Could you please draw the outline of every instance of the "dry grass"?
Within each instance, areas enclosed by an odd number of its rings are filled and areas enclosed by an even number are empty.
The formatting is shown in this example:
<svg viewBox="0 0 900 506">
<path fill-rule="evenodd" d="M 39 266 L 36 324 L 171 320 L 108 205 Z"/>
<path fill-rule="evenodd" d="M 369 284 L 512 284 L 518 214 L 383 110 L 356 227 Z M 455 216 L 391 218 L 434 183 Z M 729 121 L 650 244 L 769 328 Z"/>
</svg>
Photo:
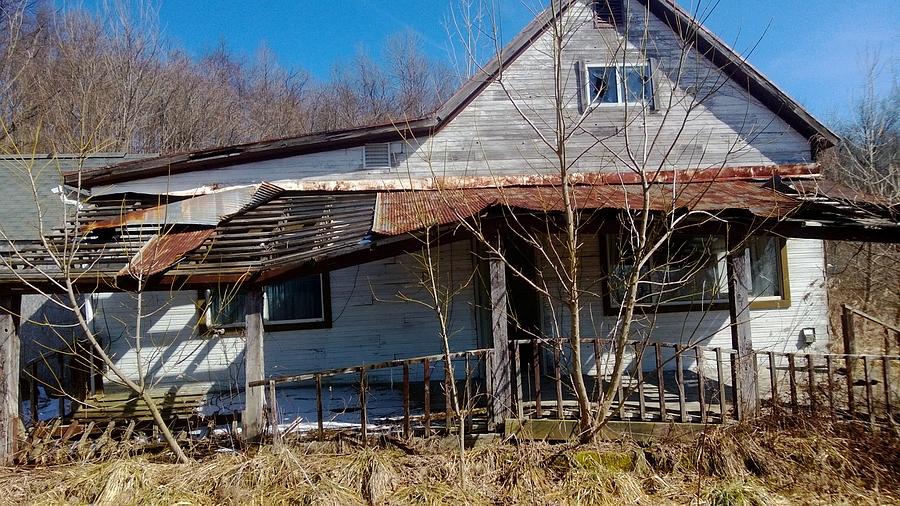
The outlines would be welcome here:
<svg viewBox="0 0 900 506">
<path fill-rule="evenodd" d="M 858 427 L 806 421 L 789 426 L 769 420 L 746 425 L 712 429 L 695 442 L 660 441 L 645 446 L 627 440 L 574 447 L 541 443 L 516 444 L 499 442 L 480 445 L 467 450 L 464 475 L 460 471 L 457 452 L 445 444 L 419 442 L 412 452 L 384 444 L 376 448 L 365 448 L 340 442 L 295 444 L 277 453 L 266 447 L 256 451 L 208 456 L 183 466 L 165 462 L 165 456 L 137 456 L 100 462 L 51 467 L 0 470 L 0 501 L 9 504 L 211 504 L 311 504 L 334 505 L 373 504 L 701 504 L 719 505 L 877 503 L 900 503 L 900 438 L 893 432 L 870 433 Z"/>
</svg>

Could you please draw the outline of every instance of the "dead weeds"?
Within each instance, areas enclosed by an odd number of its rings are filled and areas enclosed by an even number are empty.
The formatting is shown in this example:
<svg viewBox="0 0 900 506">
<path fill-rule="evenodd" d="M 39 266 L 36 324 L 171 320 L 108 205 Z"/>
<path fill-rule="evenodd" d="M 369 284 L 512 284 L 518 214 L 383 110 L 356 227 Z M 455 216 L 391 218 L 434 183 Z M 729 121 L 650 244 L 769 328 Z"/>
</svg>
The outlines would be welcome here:
<svg viewBox="0 0 900 506">
<path fill-rule="evenodd" d="M 711 428 L 695 441 L 657 441 L 651 444 L 619 441 L 569 447 L 538 442 L 492 442 L 466 450 L 464 471 L 460 471 L 457 451 L 440 442 L 416 442 L 414 451 L 384 442 L 371 448 L 336 440 L 326 443 L 296 443 L 276 452 L 269 447 L 249 451 L 205 456 L 185 466 L 163 461 L 160 456 L 133 456 L 104 461 L 49 467 L 0 469 L 1 504 L 193 504 L 306 504 L 329 505 L 378 504 L 684 504 L 733 505 L 790 504 L 871 504 L 900 503 L 900 437 L 893 431 L 871 432 L 861 426 L 809 420 L 767 419 L 748 424 Z"/>
</svg>

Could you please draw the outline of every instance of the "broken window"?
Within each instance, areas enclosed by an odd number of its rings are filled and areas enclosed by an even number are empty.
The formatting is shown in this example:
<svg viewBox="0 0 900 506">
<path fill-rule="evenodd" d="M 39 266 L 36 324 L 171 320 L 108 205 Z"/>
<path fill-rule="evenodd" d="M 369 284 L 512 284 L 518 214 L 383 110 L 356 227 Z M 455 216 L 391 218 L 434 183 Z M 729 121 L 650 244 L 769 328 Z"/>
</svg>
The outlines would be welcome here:
<svg viewBox="0 0 900 506">
<path fill-rule="evenodd" d="M 587 65 L 587 75 L 588 93 L 591 105 L 612 104 L 643 104 L 652 105 L 653 93 L 650 65 L 601 66 L 597 65 Z"/>
<path fill-rule="evenodd" d="M 654 306 L 665 307 L 717 305 L 724 306 L 728 300 L 728 289 L 726 259 L 727 250 L 724 237 L 687 237 L 675 236 L 656 252 L 643 267 L 638 289 L 639 305 L 647 307 Z M 753 236 L 746 245 L 750 249 L 753 308 L 758 309 L 784 307 L 790 304 L 786 262 L 785 240 L 772 236 Z M 608 307 L 615 307 L 624 299 L 626 280 L 635 267 L 635 261 L 628 245 L 618 241 L 612 236 L 608 236 L 606 241 L 607 261 L 607 285 Z"/>
</svg>

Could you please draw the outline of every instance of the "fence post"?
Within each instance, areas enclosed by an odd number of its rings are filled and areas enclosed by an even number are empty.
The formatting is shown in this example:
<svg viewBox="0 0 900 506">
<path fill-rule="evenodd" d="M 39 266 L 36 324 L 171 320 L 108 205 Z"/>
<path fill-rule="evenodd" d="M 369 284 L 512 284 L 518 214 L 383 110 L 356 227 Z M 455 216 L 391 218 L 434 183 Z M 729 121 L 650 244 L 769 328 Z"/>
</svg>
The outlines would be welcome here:
<svg viewBox="0 0 900 506">
<path fill-rule="evenodd" d="M 0 300 L 0 465 L 8 463 L 16 451 L 16 432 L 19 415 L 20 350 L 20 342 L 18 333 L 21 296 L 1 295 Z"/>
</svg>

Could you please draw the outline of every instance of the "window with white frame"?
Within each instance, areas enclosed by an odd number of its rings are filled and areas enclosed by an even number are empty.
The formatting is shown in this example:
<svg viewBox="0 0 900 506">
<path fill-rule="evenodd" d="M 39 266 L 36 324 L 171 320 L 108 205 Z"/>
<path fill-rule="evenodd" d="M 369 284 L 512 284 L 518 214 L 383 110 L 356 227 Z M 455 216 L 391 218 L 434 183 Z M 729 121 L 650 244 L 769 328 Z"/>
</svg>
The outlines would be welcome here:
<svg viewBox="0 0 900 506">
<path fill-rule="evenodd" d="M 263 294 L 263 314 L 264 324 L 268 327 L 320 327 L 330 325 L 330 300 L 327 292 L 328 278 L 327 274 L 322 274 L 291 279 L 270 284 L 265 287 Z M 232 287 L 224 287 L 220 289 L 210 289 L 206 291 L 206 326 L 213 328 L 239 327 L 244 325 L 246 316 L 245 305 L 246 291 Z"/>
<path fill-rule="evenodd" d="M 656 252 L 648 263 L 644 265 L 638 289 L 639 305 L 646 306 L 673 307 L 684 306 L 725 305 L 728 300 L 728 288 L 726 264 L 727 249 L 724 238 L 718 237 L 675 236 Z M 789 281 L 787 275 L 785 241 L 779 237 L 761 235 L 752 237 L 746 245 L 750 249 L 753 309 L 788 307 L 790 303 Z M 607 258 L 607 294 L 610 307 L 615 307 L 624 297 L 625 281 L 634 268 L 634 258 L 628 247 L 616 243 L 613 236 L 607 236 L 606 242 Z"/>
<path fill-rule="evenodd" d="M 595 106 L 625 104 L 639 104 L 653 106 L 653 88 L 650 64 L 600 65 L 587 64 L 586 69 L 586 78 L 587 94 L 590 104 Z"/>
</svg>

